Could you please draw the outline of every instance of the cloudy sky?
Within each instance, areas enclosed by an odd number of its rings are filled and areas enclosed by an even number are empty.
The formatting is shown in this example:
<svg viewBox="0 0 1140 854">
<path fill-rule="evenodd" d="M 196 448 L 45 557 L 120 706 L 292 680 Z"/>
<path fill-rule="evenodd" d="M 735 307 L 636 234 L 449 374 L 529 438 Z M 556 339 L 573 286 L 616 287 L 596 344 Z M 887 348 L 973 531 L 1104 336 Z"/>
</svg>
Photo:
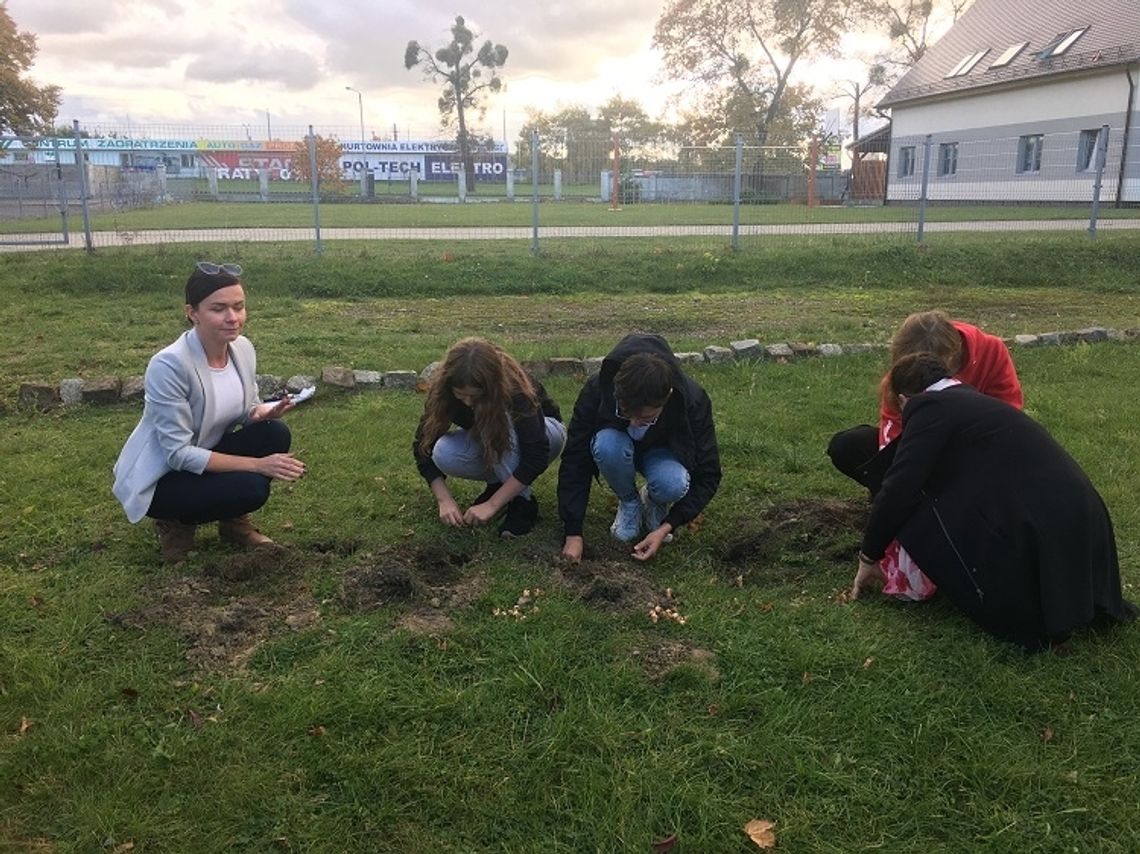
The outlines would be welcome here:
<svg viewBox="0 0 1140 854">
<path fill-rule="evenodd" d="M 490 96 L 481 130 L 514 139 L 529 107 L 548 111 L 579 104 L 593 109 L 615 95 L 638 100 L 653 115 L 669 118 L 670 98 L 679 87 L 661 77 L 659 57 L 651 50 L 652 33 L 665 0 L 543 0 L 539 2 L 467 1 L 458 5 L 434 0 L 6 0 L 18 28 L 37 34 L 39 52 L 31 76 L 39 83 L 54 83 L 64 90 L 60 121 L 78 120 L 95 129 L 166 135 L 191 128 L 213 136 L 228 128 L 263 139 L 269 126 L 274 136 L 299 136 L 307 125 L 348 139 L 359 135 L 359 101 L 349 86 L 361 91 L 366 135 L 431 137 L 438 134 L 437 86 L 424 80 L 419 70 L 403 68 L 404 47 L 411 38 L 433 48 L 445 45 L 457 10 L 482 38 L 507 45 L 510 53 L 503 75 L 506 91 Z M 858 76 L 857 66 L 847 59 L 805 69 L 827 96 L 836 93 L 832 81 Z"/>
</svg>

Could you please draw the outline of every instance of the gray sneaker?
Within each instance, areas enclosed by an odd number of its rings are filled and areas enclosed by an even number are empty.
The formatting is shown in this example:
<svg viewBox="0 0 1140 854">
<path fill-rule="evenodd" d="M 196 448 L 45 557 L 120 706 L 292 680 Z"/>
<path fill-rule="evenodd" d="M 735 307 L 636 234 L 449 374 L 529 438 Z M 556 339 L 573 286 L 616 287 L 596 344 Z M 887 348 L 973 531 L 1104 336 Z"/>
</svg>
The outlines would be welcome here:
<svg viewBox="0 0 1140 854">
<path fill-rule="evenodd" d="M 642 505 L 640 499 L 633 499 L 628 501 L 620 501 L 618 511 L 610 529 L 612 535 L 621 542 L 631 542 L 637 539 L 641 532 L 642 514 Z"/>
<path fill-rule="evenodd" d="M 642 486 L 639 495 L 643 522 L 647 532 L 651 532 L 660 527 L 668 512 L 668 505 L 650 501 L 647 484 Z M 669 542 L 673 539 L 671 533 L 665 537 L 665 542 Z"/>
</svg>

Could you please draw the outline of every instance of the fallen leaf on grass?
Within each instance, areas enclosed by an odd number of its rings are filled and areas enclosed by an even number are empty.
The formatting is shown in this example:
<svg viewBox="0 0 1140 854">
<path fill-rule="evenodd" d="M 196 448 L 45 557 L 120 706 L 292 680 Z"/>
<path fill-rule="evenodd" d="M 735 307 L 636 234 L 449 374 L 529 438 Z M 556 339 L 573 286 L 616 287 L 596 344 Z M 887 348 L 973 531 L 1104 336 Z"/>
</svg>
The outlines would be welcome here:
<svg viewBox="0 0 1140 854">
<path fill-rule="evenodd" d="M 1046 725 L 1040 734 L 1040 738 L 1043 743 L 1047 744 L 1053 740 L 1054 732 L 1052 728 Z"/>
<path fill-rule="evenodd" d="M 322 725 L 315 725 L 309 729 L 309 734 L 314 737 L 323 737 L 327 732 L 326 728 Z"/>
<path fill-rule="evenodd" d="M 675 846 L 677 842 L 677 834 L 672 834 L 662 839 L 653 842 L 652 847 L 654 851 L 663 854 L 672 850 Z"/>
<path fill-rule="evenodd" d="M 806 685 L 811 682 L 813 678 L 812 674 L 808 671 L 804 671 L 802 675 L 802 683 Z"/>
<path fill-rule="evenodd" d="M 15 735 L 16 738 L 23 737 L 30 729 L 33 723 L 26 717 L 21 715 L 21 723 Z"/>
<path fill-rule="evenodd" d="M 188 717 L 191 728 L 198 729 L 202 727 L 202 718 L 194 709 L 188 709 Z"/>
<path fill-rule="evenodd" d="M 132 841 L 128 841 L 115 846 L 114 851 L 117 852 L 124 852 L 133 850 L 136 844 Z"/>
<path fill-rule="evenodd" d="M 744 827 L 745 832 L 754 844 L 763 849 L 773 848 L 776 844 L 776 840 L 773 828 L 775 823 L 771 821 L 755 819 L 748 822 Z"/>
<path fill-rule="evenodd" d="M 140 696 L 138 690 L 132 687 L 128 686 L 121 689 L 121 695 L 129 699 L 136 699 Z"/>
<path fill-rule="evenodd" d="M 863 669 L 868 669 L 873 665 L 875 660 L 873 656 L 868 656 L 864 661 L 862 665 Z"/>
</svg>

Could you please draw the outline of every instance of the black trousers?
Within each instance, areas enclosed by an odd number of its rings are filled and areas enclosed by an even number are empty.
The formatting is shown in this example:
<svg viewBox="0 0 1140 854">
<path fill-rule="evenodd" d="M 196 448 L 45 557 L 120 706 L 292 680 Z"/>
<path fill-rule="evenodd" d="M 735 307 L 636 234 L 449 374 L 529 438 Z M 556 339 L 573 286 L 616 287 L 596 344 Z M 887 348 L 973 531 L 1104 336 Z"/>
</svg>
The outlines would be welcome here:
<svg viewBox="0 0 1140 854">
<path fill-rule="evenodd" d="M 873 497 L 879 490 L 884 476 L 892 463 L 898 441 L 893 441 L 880 450 L 878 446 L 878 429 L 865 423 L 840 432 L 834 435 L 828 445 L 827 452 L 834 466 L 841 472 L 869 489 Z"/>
<path fill-rule="evenodd" d="M 257 510 L 267 502 L 270 492 L 271 478 L 252 472 L 195 473 L 184 471 L 172 471 L 159 480 L 147 514 L 151 518 L 180 521 L 184 524 L 197 524 L 234 518 Z M 287 426 L 279 420 L 273 419 L 255 423 L 225 435 L 212 450 L 237 456 L 262 457 L 289 451 L 292 437 Z"/>
</svg>

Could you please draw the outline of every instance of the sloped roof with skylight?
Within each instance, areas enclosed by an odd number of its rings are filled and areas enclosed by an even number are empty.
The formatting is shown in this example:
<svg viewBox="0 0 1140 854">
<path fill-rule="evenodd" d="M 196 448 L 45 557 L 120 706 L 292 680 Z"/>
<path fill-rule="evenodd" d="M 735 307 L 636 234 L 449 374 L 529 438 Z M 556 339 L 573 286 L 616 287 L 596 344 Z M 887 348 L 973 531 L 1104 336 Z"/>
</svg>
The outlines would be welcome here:
<svg viewBox="0 0 1140 854">
<path fill-rule="evenodd" d="M 877 105 L 882 108 L 922 99 L 1029 79 L 1140 62 L 1140 2 L 1134 0 L 1022 0 L 977 0 Z"/>
</svg>

